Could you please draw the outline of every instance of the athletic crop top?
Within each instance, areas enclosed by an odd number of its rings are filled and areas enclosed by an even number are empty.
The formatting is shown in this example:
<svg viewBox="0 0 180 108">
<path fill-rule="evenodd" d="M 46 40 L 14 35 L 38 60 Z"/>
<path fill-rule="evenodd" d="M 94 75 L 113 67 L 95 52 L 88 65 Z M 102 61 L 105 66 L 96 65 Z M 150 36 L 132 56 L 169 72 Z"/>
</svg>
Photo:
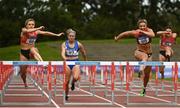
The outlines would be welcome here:
<svg viewBox="0 0 180 108">
<path fill-rule="evenodd" d="M 142 45 L 146 44 L 151 43 L 151 38 L 148 36 L 144 34 L 139 34 L 136 39 L 137 39 L 137 43 Z"/>
<path fill-rule="evenodd" d="M 174 44 L 175 40 L 172 36 L 168 37 L 164 35 L 161 37 L 161 45 L 164 46 L 172 46 Z"/>
<path fill-rule="evenodd" d="M 69 47 L 69 42 L 68 39 L 65 43 L 65 55 L 68 57 L 78 57 L 79 53 L 79 50 L 78 41 L 76 40 L 75 39 L 74 46 L 73 48 Z"/>
<path fill-rule="evenodd" d="M 23 34 L 23 36 L 21 38 L 21 43 L 29 44 L 30 45 L 34 44 L 37 38 L 37 32 L 31 32 Z"/>
</svg>

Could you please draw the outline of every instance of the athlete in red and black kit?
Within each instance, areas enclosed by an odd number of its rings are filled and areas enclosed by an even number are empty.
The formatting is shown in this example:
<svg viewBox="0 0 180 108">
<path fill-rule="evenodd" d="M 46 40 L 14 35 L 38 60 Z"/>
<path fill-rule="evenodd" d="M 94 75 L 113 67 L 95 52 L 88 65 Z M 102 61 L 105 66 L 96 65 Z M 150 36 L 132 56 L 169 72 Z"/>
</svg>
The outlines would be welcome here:
<svg viewBox="0 0 180 108">
<path fill-rule="evenodd" d="M 114 37 L 114 38 L 116 41 L 124 37 L 131 36 L 135 37 L 137 41 L 137 47 L 134 54 L 135 58 L 140 61 L 151 61 L 152 59 L 152 52 L 151 41 L 151 37 L 152 39 L 155 35 L 152 29 L 147 27 L 147 21 L 144 19 L 140 19 L 138 22 L 138 29 L 129 31 L 124 31 L 126 32 L 121 33 L 117 36 Z M 146 92 L 146 87 L 148 83 L 150 75 L 151 70 L 151 66 L 145 66 L 141 65 L 140 68 L 139 77 L 142 77 L 143 81 L 143 89 L 140 94 L 142 96 L 144 96 Z"/>
<path fill-rule="evenodd" d="M 176 38 L 177 34 L 172 32 L 172 31 L 171 27 L 167 27 L 165 31 L 159 31 L 158 30 L 157 35 L 159 35 L 161 40 L 160 41 L 160 48 L 159 61 L 170 61 L 171 56 L 175 53 L 174 52 L 172 48 L 172 47 L 175 43 Z M 164 77 L 164 68 L 166 67 L 162 66 L 160 68 L 161 78 L 163 81 Z"/>
<path fill-rule="evenodd" d="M 46 35 L 51 36 L 61 36 L 65 33 L 62 33 L 57 34 L 50 32 L 46 31 L 42 31 L 44 28 L 44 26 L 41 26 L 37 28 L 35 28 L 35 20 L 31 18 L 25 21 L 25 27 L 23 27 L 20 35 L 20 45 L 21 49 L 20 56 L 20 61 L 27 61 L 31 58 L 33 58 L 38 61 L 43 61 L 42 57 L 41 57 L 37 48 L 35 48 L 35 44 L 37 37 L 38 34 Z M 26 65 L 22 65 L 21 67 L 20 65 L 20 74 L 24 83 L 25 87 L 27 87 L 26 78 L 26 71 L 27 67 Z"/>
</svg>

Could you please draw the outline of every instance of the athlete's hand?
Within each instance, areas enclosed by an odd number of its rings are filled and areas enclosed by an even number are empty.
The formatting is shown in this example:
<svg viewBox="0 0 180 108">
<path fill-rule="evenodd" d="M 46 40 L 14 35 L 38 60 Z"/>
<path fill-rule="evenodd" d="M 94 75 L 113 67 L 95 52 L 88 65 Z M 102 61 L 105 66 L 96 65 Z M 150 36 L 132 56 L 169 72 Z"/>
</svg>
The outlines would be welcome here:
<svg viewBox="0 0 180 108">
<path fill-rule="evenodd" d="M 170 34 L 171 33 L 167 31 L 163 32 L 166 34 Z"/>
<path fill-rule="evenodd" d="M 114 38 L 114 40 L 117 42 L 118 39 L 116 35 Z"/>
<path fill-rule="evenodd" d="M 56 36 L 60 36 L 59 37 L 65 34 L 62 32 L 60 33 Z"/>
<path fill-rule="evenodd" d="M 139 29 L 135 31 L 139 34 L 141 34 L 145 31 Z"/>
<path fill-rule="evenodd" d="M 37 29 L 42 30 L 46 28 L 43 26 L 41 26 Z"/>
</svg>

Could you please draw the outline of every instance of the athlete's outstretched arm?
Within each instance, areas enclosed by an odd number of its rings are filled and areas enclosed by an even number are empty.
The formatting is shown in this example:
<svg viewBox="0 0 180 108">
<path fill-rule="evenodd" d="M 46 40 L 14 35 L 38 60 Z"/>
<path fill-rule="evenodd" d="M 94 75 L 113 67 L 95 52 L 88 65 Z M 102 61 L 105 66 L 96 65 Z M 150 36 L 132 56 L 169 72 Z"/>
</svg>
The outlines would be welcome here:
<svg viewBox="0 0 180 108">
<path fill-rule="evenodd" d="M 155 34 L 152 29 L 148 28 L 147 31 L 141 30 L 139 29 L 135 31 L 139 31 L 137 32 L 142 33 L 150 37 L 155 37 Z"/>
<path fill-rule="evenodd" d="M 47 31 L 42 31 L 40 30 L 36 32 L 39 34 L 50 36 L 61 36 L 65 34 L 62 32 L 58 34 Z"/>
<path fill-rule="evenodd" d="M 114 37 L 115 42 L 116 41 L 122 38 L 127 36 L 131 36 L 135 34 L 135 31 L 133 30 L 131 31 L 126 31 L 121 33 L 117 36 Z"/>
<path fill-rule="evenodd" d="M 64 61 L 65 59 L 66 61 L 65 50 L 65 41 L 61 46 L 61 55 Z"/>
<path fill-rule="evenodd" d="M 78 43 L 80 50 L 80 51 L 82 55 L 84 60 L 87 61 L 87 56 L 86 51 L 83 45 L 79 42 Z"/>
<path fill-rule="evenodd" d="M 169 32 L 165 31 L 159 31 L 155 34 L 160 35 L 165 34 L 169 34 Z"/>
<path fill-rule="evenodd" d="M 44 26 L 41 26 L 37 28 L 32 28 L 28 29 L 26 28 L 22 28 L 22 33 L 34 32 L 35 31 L 44 29 Z"/>
</svg>

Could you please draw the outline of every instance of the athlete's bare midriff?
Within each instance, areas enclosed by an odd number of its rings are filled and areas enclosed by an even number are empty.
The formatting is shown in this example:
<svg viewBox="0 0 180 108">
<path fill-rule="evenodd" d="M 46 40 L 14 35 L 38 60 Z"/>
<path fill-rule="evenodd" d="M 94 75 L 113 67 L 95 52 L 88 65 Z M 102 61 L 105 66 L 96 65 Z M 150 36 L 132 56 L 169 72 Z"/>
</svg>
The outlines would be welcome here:
<svg viewBox="0 0 180 108">
<path fill-rule="evenodd" d="M 67 60 L 74 60 L 78 59 L 78 57 L 66 57 Z"/>
<path fill-rule="evenodd" d="M 21 49 L 26 50 L 30 49 L 35 46 L 33 45 L 35 44 L 29 45 L 29 44 L 21 43 Z"/>
<path fill-rule="evenodd" d="M 141 45 L 143 44 L 138 44 L 137 46 L 137 50 L 139 50 L 143 52 L 149 54 L 147 53 L 152 53 L 151 43 L 147 43 L 149 44 Z"/>
</svg>

